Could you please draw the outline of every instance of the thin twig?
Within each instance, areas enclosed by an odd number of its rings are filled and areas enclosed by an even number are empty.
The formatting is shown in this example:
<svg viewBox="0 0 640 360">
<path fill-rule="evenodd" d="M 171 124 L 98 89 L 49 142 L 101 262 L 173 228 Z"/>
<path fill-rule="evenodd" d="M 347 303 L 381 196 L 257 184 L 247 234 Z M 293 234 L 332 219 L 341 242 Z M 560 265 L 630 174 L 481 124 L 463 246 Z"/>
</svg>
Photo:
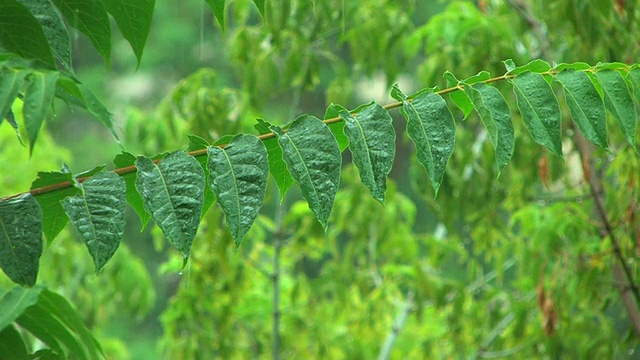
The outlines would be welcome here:
<svg viewBox="0 0 640 360">
<path fill-rule="evenodd" d="M 408 315 L 410 311 L 413 307 L 414 292 L 410 290 L 406 297 L 405 303 L 398 314 L 395 320 L 392 328 L 388 335 L 378 356 L 378 360 L 384 360 L 388 359 L 394 344 L 399 334 L 407 319 Z"/>
</svg>

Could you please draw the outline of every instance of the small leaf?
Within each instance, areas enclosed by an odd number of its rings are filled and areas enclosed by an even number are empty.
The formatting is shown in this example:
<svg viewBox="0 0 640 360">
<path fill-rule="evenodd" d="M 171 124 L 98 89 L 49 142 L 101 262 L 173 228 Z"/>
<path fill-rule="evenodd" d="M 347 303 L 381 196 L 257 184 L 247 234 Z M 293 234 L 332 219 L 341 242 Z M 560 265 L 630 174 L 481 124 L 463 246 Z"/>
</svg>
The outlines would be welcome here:
<svg viewBox="0 0 640 360">
<path fill-rule="evenodd" d="M 340 148 L 341 153 L 349 146 L 349 142 L 344 132 L 345 123 L 342 121 L 338 122 L 335 122 L 328 124 L 329 129 L 332 131 Z M 330 104 L 325 113 L 324 119 L 338 118 L 341 111 L 348 111 L 347 109 L 339 105 L 335 104 Z"/>
<path fill-rule="evenodd" d="M 224 33 L 225 27 L 225 0 L 205 0 L 211 9 L 221 28 Z"/>
<path fill-rule="evenodd" d="M 209 144 L 207 140 L 201 137 L 194 135 L 187 135 L 188 141 L 188 151 L 192 151 L 204 149 L 208 148 Z"/>
<path fill-rule="evenodd" d="M 92 45 L 108 65 L 110 62 L 111 40 L 111 30 L 109 17 L 101 2 L 97 0 L 50 0 L 61 12 L 71 27 L 75 28 L 88 37 Z"/>
<path fill-rule="evenodd" d="M 68 220 L 60 202 L 66 197 L 79 193 L 79 189 L 70 185 L 69 187 L 61 188 L 55 191 L 46 192 L 35 197 L 42 211 L 42 229 L 49 245 L 51 245 L 55 238 L 65 226 Z M 62 183 L 75 183 L 72 174 L 57 172 L 38 172 L 37 177 L 31 185 L 31 190 L 53 186 L 56 187 Z"/>
<path fill-rule="evenodd" d="M 208 164 L 208 172 L 212 175 L 210 185 L 225 215 L 227 224 L 238 247 L 254 222 L 263 203 L 266 191 L 269 168 L 268 155 L 265 146 L 255 135 L 238 135 L 223 149 L 213 146 L 208 148 L 209 159 Z"/>
<path fill-rule="evenodd" d="M 49 68 L 54 69 L 56 65 L 51 48 L 44 33 L 42 26 L 26 6 L 15 0 L 3 0 L 0 4 L 0 45 L 7 51 L 12 52 L 28 59 L 37 59 Z"/>
<path fill-rule="evenodd" d="M 622 70 L 626 71 L 629 66 L 623 63 L 617 62 L 601 62 L 597 64 L 596 63 L 595 69 L 598 70 Z"/>
<path fill-rule="evenodd" d="M 560 82 L 563 87 L 568 108 L 569 108 L 572 118 L 580 130 L 588 140 L 597 145 L 604 148 L 608 148 L 607 141 L 606 114 L 603 101 L 591 80 L 583 71 L 568 70 L 564 70 L 556 75 L 556 79 Z"/>
<path fill-rule="evenodd" d="M 345 122 L 345 133 L 349 140 L 353 160 L 359 171 L 362 182 L 368 188 L 375 199 L 384 204 L 384 197 L 386 190 L 386 179 L 391 170 L 395 156 L 395 144 L 396 134 L 392 123 L 392 119 L 387 110 L 373 101 L 366 107 L 354 115 L 346 111 L 341 111 L 340 116 Z"/>
<path fill-rule="evenodd" d="M 561 127 L 561 118 L 559 106 L 556 98 L 551 87 L 547 82 L 542 75 L 530 72 L 525 72 L 510 80 L 513 85 L 514 92 L 516 96 L 517 105 L 522 115 L 525 125 L 535 142 L 546 147 L 556 155 L 562 158 Z"/>
<path fill-rule="evenodd" d="M 572 63 L 564 63 L 558 64 L 553 68 L 557 71 L 560 72 L 564 70 L 586 70 L 591 68 L 591 67 L 588 63 L 580 62 L 576 62 Z"/>
<path fill-rule="evenodd" d="M 486 71 L 482 71 L 477 74 L 469 77 L 464 80 L 464 84 L 471 85 L 479 82 L 483 82 L 488 80 L 491 78 L 491 74 Z"/>
<path fill-rule="evenodd" d="M 8 68 L 9 69 L 0 68 L 0 120 L 4 119 L 11 110 L 11 107 L 21 88 L 24 82 L 24 78 L 28 73 L 27 71 Z"/>
<path fill-rule="evenodd" d="M 446 165 L 452 154 L 455 142 L 455 123 L 452 115 L 448 108 L 444 99 L 439 95 L 430 91 L 422 91 L 410 102 L 395 84 L 392 89 L 392 96 L 403 103 L 401 111 L 408 122 L 407 132 L 409 136 L 415 144 L 418 160 L 426 170 L 436 195 L 445 172 Z"/>
<path fill-rule="evenodd" d="M 263 140 L 263 142 L 267 150 L 269 161 L 269 170 L 275 181 L 281 196 L 281 202 L 283 202 L 286 194 L 289 189 L 294 182 L 292 177 L 283 160 L 283 153 L 276 137 Z M 258 123 L 254 125 L 259 134 L 266 134 L 272 132 L 270 128 L 273 125 L 261 119 L 257 119 Z"/>
<path fill-rule="evenodd" d="M 188 151 L 202 150 L 207 148 L 211 145 L 205 139 L 195 135 L 187 135 L 189 142 L 188 147 Z M 205 187 L 204 202 L 203 209 L 201 215 L 201 220 L 205 216 L 208 209 L 212 206 L 216 199 L 216 198 L 210 187 Z M 205 183 L 209 183 L 210 176 L 209 171 L 207 168 L 208 158 L 209 157 L 204 155 L 194 156 L 201 166 L 205 174 Z M 230 140 L 228 141 L 223 142 L 227 144 Z"/>
<path fill-rule="evenodd" d="M 36 283 L 39 265 L 39 259 L 42 253 L 42 247 L 41 210 L 34 198 L 29 193 L 0 203 L 0 267 L 11 280 L 21 285 L 32 286 Z"/>
<path fill-rule="evenodd" d="M 473 104 L 466 92 L 458 90 L 459 91 L 455 91 L 449 92 L 449 97 L 463 113 L 464 116 L 463 119 L 466 119 L 473 110 L 474 108 Z M 460 86 L 460 81 L 451 73 L 448 71 L 444 73 L 444 77 L 447 82 L 447 87 L 452 88 Z"/>
<path fill-rule="evenodd" d="M 512 69 L 508 70 L 510 74 L 514 75 L 518 75 L 526 72 L 539 73 L 544 73 L 550 71 L 551 67 L 546 61 L 539 59 L 535 59 L 525 65 L 516 67 Z"/>
<path fill-rule="evenodd" d="M 136 172 L 130 172 L 120 176 L 124 179 L 126 186 L 126 198 L 128 202 L 134 210 L 140 219 L 141 223 L 141 231 L 145 228 L 148 222 L 151 218 L 151 216 L 146 210 L 142 198 L 136 189 Z M 123 151 L 114 158 L 113 162 L 116 168 L 125 168 L 130 166 L 134 166 L 136 159 L 134 155 Z"/>
<path fill-rule="evenodd" d="M 135 164 L 138 171 L 136 183 L 136 188 L 142 197 L 145 208 L 169 240 L 182 254 L 186 263 L 199 223 L 204 201 L 205 177 L 204 171 L 196 159 L 180 150 L 168 155 L 157 164 L 147 157 L 141 156 L 137 158 Z"/>
<path fill-rule="evenodd" d="M 302 194 L 326 232 L 330 215 L 340 179 L 340 172 L 342 160 L 339 147 L 332 133 L 322 121 L 312 116 L 304 115 L 297 118 L 288 129 L 286 134 L 280 127 L 271 126 L 271 130 L 275 133 L 282 148 L 284 161 L 293 178 L 300 187 Z"/>
<path fill-rule="evenodd" d="M 112 172 L 101 172 L 89 178 L 81 184 L 81 194 L 65 198 L 62 203 L 64 210 L 86 245 L 93 259 L 95 268 L 97 274 L 111 258 L 117 249 L 124 234 L 126 195 L 126 185 L 124 179 Z"/>
<path fill-rule="evenodd" d="M 498 177 L 511 158 L 514 150 L 514 131 L 511 119 L 510 110 L 506 101 L 501 93 L 494 87 L 481 83 L 472 85 L 465 84 L 465 90 L 469 95 L 489 135 L 495 150 L 495 156 L 498 169 Z"/>
<path fill-rule="evenodd" d="M 109 129 L 114 139 L 119 140 L 117 135 L 114 128 L 114 123 L 113 116 L 97 98 L 91 91 L 82 84 L 78 84 L 78 87 L 82 93 L 86 105 L 86 109 L 100 121 L 108 129 Z"/>
<path fill-rule="evenodd" d="M 508 60 L 504 60 L 503 63 L 505 66 L 507 73 L 510 73 L 517 67 L 515 63 L 512 59 L 506 59 Z"/>
<path fill-rule="evenodd" d="M 8 326 L 18 318 L 24 311 L 26 309 L 37 302 L 40 291 L 44 288 L 41 286 L 36 286 L 32 288 L 25 288 L 21 286 L 15 286 L 9 291 L 3 294 L 3 295 L 0 299 L 0 309 L 4 309 L 0 314 L 0 329 L 3 329 Z"/>
<path fill-rule="evenodd" d="M 613 116 L 619 124 L 626 139 L 633 148 L 636 148 L 635 136 L 637 116 L 635 108 L 629 89 L 628 85 L 625 80 L 619 72 L 615 70 L 605 70 L 594 73 L 601 85 L 604 95 L 605 105 L 607 109 Z"/>
<path fill-rule="evenodd" d="M 155 4 L 155 0 L 101 0 L 105 8 L 113 17 L 122 35 L 129 43 L 137 59 L 137 66 L 139 67 L 151 24 Z"/>
<path fill-rule="evenodd" d="M 25 126 L 27 134 L 27 138 L 30 144 L 30 153 L 32 153 L 35 142 L 43 122 L 52 104 L 53 98 L 55 91 L 55 87 L 58 76 L 58 72 L 49 72 L 35 71 L 30 75 L 28 84 L 25 93 L 23 107 Z"/>
</svg>

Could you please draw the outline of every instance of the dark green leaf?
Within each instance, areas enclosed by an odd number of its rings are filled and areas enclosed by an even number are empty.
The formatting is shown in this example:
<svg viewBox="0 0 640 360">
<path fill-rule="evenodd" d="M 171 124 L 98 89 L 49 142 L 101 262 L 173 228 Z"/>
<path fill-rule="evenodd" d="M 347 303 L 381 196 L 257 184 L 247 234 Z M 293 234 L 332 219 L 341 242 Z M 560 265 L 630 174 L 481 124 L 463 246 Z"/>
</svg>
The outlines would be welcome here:
<svg viewBox="0 0 640 360">
<path fill-rule="evenodd" d="M 344 128 L 345 124 L 343 121 L 339 121 L 328 124 L 329 129 L 332 131 L 340 148 L 341 153 L 349 146 L 349 142 L 344 132 Z M 341 111 L 348 111 L 347 109 L 339 105 L 335 104 L 330 104 L 325 113 L 324 119 L 338 118 Z"/>
<path fill-rule="evenodd" d="M 97 0 L 50 0 L 61 12 L 71 27 L 75 28 L 87 36 L 95 49 L 106 62 L 108 65 L 110 62 L 111 40 L 111 29 L 108 15 L 101 2 Z"/>
<path fill-rule="evenodd" d="M 180 150 L 168 155 L 156 165 L 151 159 L 142 156 L 137 158 L 135 165 L 138 170 L 136 184 L 136 188 L 142 197 L 145 208 L 169 240 L 183 255 L 186 262 L 199 224 L 204 201 L 205 179 L 204 171 L 196 159 Z"/>
<path fill-rule="evenodd" d="M 449 97 L 463 113 L 465 120 L 474 109 L 473 103 L 466 92 L 459 90 L 455 91 L 449 92 Z M 444 73 L 444 77 L 447 82 L 447 87 L 452 88 L 457 87 L 461 84 L 459 80 L 451 73 L 448 71 Z"/>
<path fill-rule="evenodd" d="M 39 295 L 43 287 L 41 286 L 36 286 L 32 288 L 25 288 L 21 286 L 16 286 L 4 294 L 0 299 L 0 309 L 3 309 L 0 313 L 0 329 L 3 329 L 8 326 L 18 318 L 24 311 L 26 309 L 36 303 Z"/>
<path fill-rule="evenodd" d="M 340 172 L 342 160 L 339 147 L 332 133 L 322 121 L 309 115 L 304 115 L 297 118 L 288 129 L 286 133 L 279 127 L 271 125 L 271 130 L 275 133 L 282 148 L 284 161 L 294 180 L 298 183 L 303 196 L 326 231 L 331 211 L 340 180 Z"/>
<path fill-rule="evenodd" d="M 511 119 L 510 110 L 506 101 L 500 92 L 494 87 L 481 83 L 471 85 L 465 84 L 465 90 L 469 95 L 487 131 L 495 149 L 495 156 L 498 169 L 498 177 L 511 158 L 514 148 L 514 131 Z"/>
<path fill-rule="evenodd" d="M 69 104 L 81 107 L 86 109 L 86 105 L 84 97 L 77 81 L 65 75 L 61 75 L 57 80 L 56 87 L 55 96 L 65 101 Z"/>
<path fill-rule="evenodd" d="M 274 179 L 281 195 L 281 202 L 284 201 L 284 197 L 294 181 L 284 162 L 282 150 L 276 138 L 274 137 L 268 139 L 262 140 L 267 150 L 269 161 L 269 166 L 270 172 Z M 257 119 L 258 123 L 254 125 L 259 134 L 265 134 L 273 132 L 269 128 L 273 125 L 261 119 Z"/>
<path fill-rule="evenodd" d="M 13 52 L 25 58 L 32 59 L 37 59 L 50 68 L 55 68 L 55 62 L 52 51 L 41 25 L 27 7 L 15 0 L 3 0 L 0 4 L 0 45 L 7 51 Z"/>
<path fill-rule="evenodd" d="M 113 116 L 88 88 L 81 84 L 78 84 L 78 87 L 81 92 L 85 102 L 87 110 L 101 121 L 107 129 L 109 129 L 113 137 L 117 140 L 118 138 L 114 128 L 114 123 Z"/>
<path fill-rule="evenodd" d="M 455 123 L 452 115 L 442 97 L 430 91 L 421 92 L 410 102 L 395 84 L 392 90 L 392 96 L 403 103 L 401 110 L 408 122 L 407 133 L 416 146 L 418 161 L 425 167 L 436 195 L 443 177 L 446 165 L 453 151 L 455 140 Z"/>
<path fill-rule="evenodd" d="M 204 139 L 198 136 L 192 135 L 187 135 L 189 142 L 188 147 L 188 151 L 202 150 L 208 148 L 210 144 Z M 212 205 L 215 202 L 216 198 L 210 187 L 205 187 L 204 201 L 203 210 L 201 214 L 201 219 L 203 218 L 208 210 Z M 195 157 L 202 167 L 205 174 L 205 183 L 209 183 L 210 175 L 207 167 L 208 157 L 206 154 Z M 230 138 L 229 141 L 225 141 L 225 144 L 229 142 Z"/>
<path fill-rule="evenodd" d="M 386 179 L 391 170 L 395 156 L 395 143 L 396 135 L 391 116 L 385 108 L 373 102 L 353 116 L 347 111 L 340 112 L 340 116 L 345 122 L 345 133 L 349 140 L 353 160 L 359 171 L 362 182 L 368 188 L 375 199 L 383 203 L 386 190 Z"/>
<path fill-rule="evenodd" d="M 140 65 L 143 51 L 148 35 L 154 10 L 155 0 L 101 0 L 105 8 L 113 17 L 124 38 L 128 41 L 137 59 L 138 68 Z"/>
<path fill-rule="evenodd" d="M 32 152 L 39 131 L 52 103 L 55 92 L 55 87 L 58 76 L 58 72 L 49 72 L 35 71 L 30 74 L 28 84 L 25 93 L 23 108 L 25 125 L 27 136 L 30 146 L 30 152 Z"/>
<path fill-rule="evenodd" d="M 591 80 L 583 71 L 568 70 L 564 70 L 556 75 L 556 79 L 560 82 L 563 87 L 567 104 L 573 120 L 587 139 L 596 145 L 605 148 L 607 147 L 607 135 L 605 106 L 601 98 Z"/>
<path fill-rule="evenodd" d="M 137 191 L 135 186 L 136 180 L 136 172 L 129 172 L 120 176 L 125 180 L 126 188 L 126 197 L 127 201 L 132 207 L 140 219 L 141 223 L 141 232 L 145 227 L 146 225 L 151 218 L 151 216 L 146 210 L 141 196 Z M 114 165 L 118 168 L 124 168 L 134 166 L 136 159 L 134 155 L 126 152 L 122 152 L 115 157 L 113 161 Z"/>
<path fill-rule="evenodd" d="M 264 19 L 265 13 L 265 0 L 253 0 L 254 3 L 258 9 L 263 19 Z"/>
<path fill-rule="evenodd" d="M 625 80 L 619 72 L 615 70 L 603 70 L 595 74 L 601 85 L 604 95 L 604 99 L 607 110 L 611 113 L 621 127 L 624 136 L 634 149 L 636 148 L 635 136 L 637 116 L 628 85 Z"/>
<path fill-rule="evenodd" d="M 525 72 L 510 80 L 513 85 L 514 92 L 517 100 L 517 105 L 522 115 L 525 124 L 532 137 L 537 143 L 546 147 L 555 154 L 562 157 L 561 129 L 561 118 L 559 106 L 556 98 L 551 87 L 547 82 L 542 75 L 530 72 Z"/>
<path fill-rule="evenodd" d="M 194 135 L 187 135 L 188 139 L 188 151 L 193 151 L 198 150 L 205 149 L 210 145 L 207 140 L 201 137 Z"/>
<path fill-rule="evenodd" d="M 84 241 L 93 259 L 97 274 L 112 257 L 119 245 L 124 233 L 126 196 L 126 185 L 124 179 L 112 172 L 101 172 L 89 178 L 81 184 L 82 193 L 77 195 L 65 198 L 62 202 L 62 206 L 78 233 Z"/>
<path fill-rule="evenodd" d="M 221 28 L 224 33 L 225 27 L 225 0 L 205 0 L 211 9 Z"/>
<path fill-rule="evenodd" d="M 42 245 L 41 210 L 34 198 L 29 193 L 0 203 L 0 267 L 12 281 L 22 285 L 32 286 L 36 283 L 39 265 L 39 259 L 42 253 Z"/>
<path fill-rule="evenodd" d="M 26 360 L 30 359 L 25 343 L 22 338 L 21 334 L 17 331 L 15 327 L 10 325 L 0 331 L 0 352 L 1 356 L 6 359 L 19 360 Z"/>
<path fill-rule="evenodd" d="M 79 193 L 79 189 L 72 187 L 65 187 L 57 190 L 44 193 L 37 196 L 36 199 L 42 210 L 42 229 L 49 246 L 67 223 L 68 219 L 64 211 L 60 202 L 66 197 Z M 69 183 L 73 184 L 74 180 L 72 175 L 67 173 L 53 172 L 38 172 L 37 179 L 31 184 L 31 190 L 40 188 L 51 187 L 56 187 L 63 183 Z"/>
<path fill-rule="evenodd" d="M 0 68 L 0 120 L 4 119 L 11 110 L 11 107 L 23 84 L 25 76 L 29 73 L 27 71 L 8 68 Z"/>
<path fill-rule="evenodd" d="M 267 151 L 263 143 L 256 137 L 252 135 L 238 135 L 223 149 L 213 146 L 208 149 L 209 158 L 208 167 L 211 177 L 210 185 L 225 215 L 226 220 L 237 247 L 251 227 L 256 218 L 264 200 L 269 172 L 269 167 Z"/>
<path fill-rule="evenodd" d="M 73 73 L 72 65 L 70 40 L 68 32 L 61 15 L 49 0 L 19 0 L 34 16 L 38 20 L 42 27 L 43 32 L 51 48 L 55 57 L 69 73 Z"/>
</svg>

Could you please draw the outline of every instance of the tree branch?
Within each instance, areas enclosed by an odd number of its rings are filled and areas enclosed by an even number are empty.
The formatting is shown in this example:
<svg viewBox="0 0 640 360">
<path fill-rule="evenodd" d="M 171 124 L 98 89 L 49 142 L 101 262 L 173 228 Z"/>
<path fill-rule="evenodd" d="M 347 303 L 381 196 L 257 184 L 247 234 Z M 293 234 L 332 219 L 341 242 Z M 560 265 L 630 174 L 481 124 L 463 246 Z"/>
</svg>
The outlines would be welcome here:
<svg viewBox="0 0 640 360">
<path fill-rule="evenodd" d="M 414 295 L 413 291 L 409 291 L 406 298 L 404 306 L 400 310 L 394 321 L 393 327 L 389 333 L 378 356 L 378 360 L 384 360 L 388 359 L 394 343 L 400 332 L 405 323 L 409 313 L 413 306 L 413 299 Z"/>
</svg>

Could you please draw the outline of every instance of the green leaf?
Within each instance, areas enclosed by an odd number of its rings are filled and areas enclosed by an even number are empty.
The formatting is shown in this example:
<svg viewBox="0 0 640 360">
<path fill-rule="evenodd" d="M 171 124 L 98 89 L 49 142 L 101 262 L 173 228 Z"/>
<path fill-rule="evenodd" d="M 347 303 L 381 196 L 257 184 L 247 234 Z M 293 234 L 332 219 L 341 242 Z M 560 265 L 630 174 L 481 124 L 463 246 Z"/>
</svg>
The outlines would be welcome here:
<svg viewBox="0 0 640 360">
<path fill-rule="evenodd" d="M 145 228 L 148 222 L 151 218 L 151 216 L 146 210 L 142 198 L 136 189 L 136 172 L 129 172 L 120 176 L 125 180 L 126 188 L 126 199 L 141 220 L 141 231 Z M 113 161 L 116 168 L 124 168 L 134 166 L 136 160 L 135 156 L 127 152 L 122 152 L 115 157 Z"/>
<path fill-rule="evenodd" d="M 135 165 L 138 170 L 136 184 L 136 188 L 142 197 L 145 208 L 169 240 L 182 254 L 186 263 L 199 223 L 204 201 L 205 179 L 204 171 L 196 159 L 180 150 L 168 155 L 157 164 L 147 157 L 141 156 L 137 158 Z"/>
<path fill-rule="evenodd" d="M 21 335 L 14 326 L 11 325 L 6 327 L 0 331 L 0 354 L 2 354 L 4 358 L 16 360 L 26 360 L 30 359 L 29 353 L 27 351 L 26 345 Z"/>
<path fill-rule="evenodd" d="M 194 135 L 187 135 L 189 140 L 188 147 L 188 151 L 192 151 L 205 149 L 209 147 L 208 141 L 201 137 Z M 208 209 L 212 206 L 216 199 L 216 198 L 210 187 L 205 187 L 204 201 L 203 210 L 201 214 L 201 220 L 205 216 Z M 208 156 L 203 155 L 197 156 L 195 158 L 200 164 L 205 174 L 205 183 L 209 183 L 210 176 L 209 171 L 207 167 L 208 160 Z M 224 142 L 226 145 L 230 140 Z"/>
<path fill-rule="evenodd" d="M 32 286 L 36 283 L 39 265 L 39 259 L 42 253 L 42 245 L 41 210 L 34 198 L 29 193 L 0 203 L 0 267 L 11 280 L 21 285 Z"/>
<path fill-rule="evenodd" d="M 475 107 L 489 135 L 495 150 L 495 156 L 498 169 L 498 177 L 511 158 L 514 150 L 514 131 L 511 119 L 510 110 L 506 101 L 501 93 L 494 87 L 482 83 L 471 85 L 465 84 L 465 90 L 472 100 Z"/>
<path fill-rule="evenodd" d="M 124 38 L 128 41 L 137 59 L 137 66 L 140 66 L 143 51 L 148 35 L 152 19 L 155 4 L 155 0 L 101 0 L 105 8 L 113 17 Z"/>
<path fill-rule="evenodd" d="M 627 73 L 626 79 L 632 84 L 633 88 L 633 93 L 637 103 L 640 103 L 640 68 L 634 68 Z M 0 88 L 0 95 L 2 90 Z"/>
<path fill-rule="evenodd" d="M 205 0 L 211 9 L 221 28 L 224 33 L 225 27 L 225 0 Z"/>
<path fill-rule="evenodd" d="M 27 136 L 30 146 L 30 153 L 32 153 L 38 133 L 47 114 L 52 103 L 55 92 L 55 87 L 58 76 L 58 72 L 51 72 L 33 71 L 29 77 L 29 81 L 25 93 L 23 108 L 25 125 Z"/>
<path fill-rule="evenodd" d="M 265 0 L 253 0 L 254 3 L 258 9 L 259 12 L 263 19 L 264 19 L 265 15 Z"/>
<path fill-rule="evenodd" d="M 488 72 L 486 71 L 482 71 L 477 74 L 469 77 L 464 80 L 463 83 L 469 85 L 471 85 L 480 82 L 486 81 L 490 79 L 492 75 Z"/>
<path fill-rule="evenodd" d="M 522 115 L 525 125 L 535 142 L 546 147 L 555 154 L 562 158 L 561 127 L 561 117 L 558 102 L 551 87 L 547 82 L 542 75 L 530 72 L 525 72 L 508 81 L 513 84 L 514 93 L 516 94 L 517 105 Z"/>
<path fill-rule="evenodd" d="M 263 203 L 266 191 L 269 168 L 268 155 L 264 144 L 255 135 L 237 135 L 224 149 L 214 146 L 208 148 L 209 161 L 208 166 L 209 171 L 212 176 L 210 185 L 225 215 L 227 224 L 238 247 L 254 222 Z"/>
<path fill-rule="evenodd" d="M 274 179 L 281 195 L 281 202 L 284 201 L 284 197 L 294 181 L 283 159 L 283 153 L 276 137 L 273 137 L 268 139 L 262 140 L 267 150 L 269 161 L 269 166 L 270 172 Z M 257 119 L 258 123 L 254 125 L 259 134 L 267 134 L 272 132 L 269 128 L 273 125 L 261 119 Z"/>
<path fill-rule="evenodd" d="M 455 91 L 449 92 L 449 97 L 463 113 L 465 120 L 474 109 L 473 103 L 466 92 L 458 90 L 459 91 Z M 448 71 L 444 73 L 444 77 L 447 82 L 447 87 L 451 88 L 460 86 L 461 82 L 451 73 Z"/>
<path fill-rule="evenodd" d="M 64 210 L 86 245 L 93 259 L 97 274 L 111 258 L 117 249 L 124 234 L 126 195 L 126 185 L 124 179 L 112 172 L 101 172 L 89 178 L 81 184 L 82 193 L 77 195 L 65 198 L 62 202 Z"/>
<path fill-rule="evenodd" d="M 401 111 L 408 122 L 407 133 L 416 146 L 418 160 L 426 170 L 436 195 L 444 174 L 446 165 L 452 154 L 455 142 L 455 123 L 452 115 L 448 108 L 444 99 L 439 95 L 430 91 L 421 92 L 410 102 L 407 97 L 395 84 L 392 89 L 392 97 L 403 103 Z"/>
<path fill-rule="evenodd" d="M 629 66 L 626 64 L 619 62 L 601 62 L 597 64 L 596 63 L 595 69 L 599 71 L 600 70 L 621 70 L 626 71 Z"/>
<path fill-rule="evenodd" d="M 581 62 L 576 62 L 572 63 L 565 63 L 557 64 L 554 69 L 559 72 L 563 71 L 564 70 L 586 70 L 592 68 L 590 67 L 592 66 L 587 63 Z"/>
<path fill-rule="evenodd" d="M 604 95 L 605 105 L 607 109 L 613 116 L 619 124 L 626 139 L 633 148 L 636 148 L 635 136 L 637 116 L 635 108 L 629 89 L 628 85 L 625 80 L 619 72 L 615 70 L 605 70 L 594 73 L 601 85 Z"/>
<path fill-rule="evenodd" d="M 27 71 L 0 67 L 0 121 L 4 119 L 11 110 L 11 107 L 21 88 L 24 82 L 24 78 L 28 73 Z"/>
<path fill-rule="evenodd" d="M 0 45 L 7 51 L 9 51 L 28 59 L 36 59 L 40 61 L 49 68 L 55 68 L 55 62 L 52 51 L 41 25 L 33 14 L 22 4 L 15 0 L 3 0 L 0 4 Z"/>
<path fill-rule="evenodd" d="M 39 22 L 42 28 L 44 34 L 52 50 L 55 57 L 69 73 L 73 73 L 72 65 L 70 37 L 62 17 L 58 11 L 49 0 L 18 0 L 28 9 Z"/>
<path fill-rule="evenodd" d="M 332 131 L 340 148 L 340 151 L 343 152 L 349 145 L 349 141 L 344 132 L 345 123 L 343 121 L 339 121 L 328 124 L 329 129 Z M 349 112 L 347 109 L 339 105 L 331 103 L 325 113 L 324 119 L 338 118 L 341 111 L 345 111 Z"/>
<path fill-rule="evenodd" d="M 74 195 L 80 192 L 80 190 L 71 186 L 40 194 L 35 198 L 42 210 L 42 229 L 49 246 L 53 242 L 55 238 L 69 221 L 60 203 L 65 197 Z M 42 188 L 57 187 L 63 183 L 74 183 L 73 174 L 57 172 L 38 172 L 37 177 L 31 185 L 31 190 Z"/>
<path fill-rule="evenodd" d="M 109 17 L 101 2 L 97 0 L 50 0 L 61 12 L 71 27 L 75 28 L 88 37 L 92 45 L 108 65 L 110 62 L 111 40 L 111 30 Z"/>
<path fill-rule="evenodd" d="M 518 75 L 527 72 L 537 73 L 541 73 L 548 72 L 552 67 L 545 61 L 540 59 L 536 59 L 523 66 L 518 66 L 511 68 L 511 67 L 516 65 L 510 60 L 505 61 L 505 65 L 507 65 L 507 70 L 509 74 L 514 75 Z"/>
<path fill-rule="evenodd" d="M 32 288 L 25 288 L 21 286 L 16 286 L 4 294 L 0 300 L 0 309 L 4 309 L 0 313 L 0 329 L 4 329 L 17 319 L 24 311 L 26 309 L 36 303 L 39 295 L 43 287 L 41 286 L 36 286 Z"/>
<path fill-rule="evenodd" d="M 582 71 L 568 70 L 564 70 L 556 75 L 556 79 L 560 82 L 563 87 L 567 104 L 573 120 L 587 139 L 596 145 L 604 148 L 608 148 L 607 141 L 606 114 L 603 101 L 588 75 Z"/>
<path fill-rule="evenodd" d="M 113 116 L 88 88 L 81 84 L 78 84 L 78 88 L 81 92 L 86 105 L 86 109 L 100 121 L 103 125 L 109 129 L 113 137 L 118 141 L 118 137 L 115 131 L 114 127 L 114 123 Z"/>
<path fill-rule="evenodd" d="M 194 135 L 187 135 L 188 141 L 188 151 L 192 151 L 204 149 L 208 148 L 209 144 L 207 140 L 201 137 Z"/>
<path fill-rule="evenodd" d="M 386 190 L 386 180 L 391 170 L 395 156 L 395 145 L 396 135 L 391 116 L 385 108 L 373 102 L 354 115 L 346 111 L 341 111 L 340 116 L 345 122 L 345 133 L 349 140 L 353 161 L 359 171 L 362 182 L 368 188 L 375 199 L 384 204 L 384 198 Z"/>
<path fill-rule="evenodd" d="M 288 129 L 286 133 L 279 127 L 271 125 L 271 130 L 275 133 L 282 148 L 284 161 L 294 180 L 298 183 L 302 194 L 326 232 L 330 215 L 339 184 L 342 159 L 339 147 L 332 133 L 322 121 L 312 116 L 304 115 L 297 118 Z"/>
</svg>

